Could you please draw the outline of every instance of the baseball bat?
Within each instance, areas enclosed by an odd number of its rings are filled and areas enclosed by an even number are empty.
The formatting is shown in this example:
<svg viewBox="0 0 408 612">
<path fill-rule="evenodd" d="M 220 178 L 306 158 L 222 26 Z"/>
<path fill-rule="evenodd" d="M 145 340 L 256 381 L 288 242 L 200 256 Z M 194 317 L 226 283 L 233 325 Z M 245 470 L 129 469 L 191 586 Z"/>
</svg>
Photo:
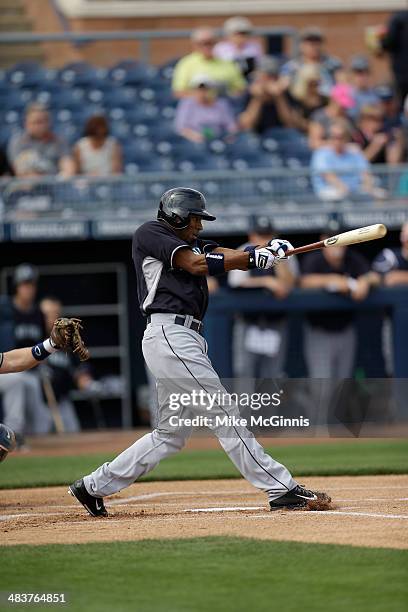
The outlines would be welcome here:
<svg viewBox="0 0 408 612">
<path fill-rule="evenodd" d="M 336 235 L 330 237 L 324 240 L 298 247 L 287 251 L 287 255 L 293 255 L 312 251 L 333 246 L 345 246 L 383 238 L 387 232 L 387 227 L 383 224 L 376 224 L 355 229 Z"/>
</svg>

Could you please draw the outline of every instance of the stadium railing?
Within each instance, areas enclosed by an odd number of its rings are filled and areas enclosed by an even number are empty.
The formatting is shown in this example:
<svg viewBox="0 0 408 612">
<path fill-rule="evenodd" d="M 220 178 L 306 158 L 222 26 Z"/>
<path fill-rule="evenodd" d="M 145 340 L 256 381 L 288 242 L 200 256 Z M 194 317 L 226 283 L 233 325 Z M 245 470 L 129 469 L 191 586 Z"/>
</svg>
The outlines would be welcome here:
<svg viewBox="0 0 408 612">
<path fill-rule="evenodd" d="M 74 237 L 83 238 L 128 237 L 138 225 L 153 217 L 160 197 L 165 190 L 178 185 L 187 185 L 200 190 L 207 196 L 212 212 L 217 216 L 217 222 L 206 226 L 207 233 L 238 234 L 247 232 L 249 214 L 265 214 L 271 216 L 278 231 L 294 232 L 319 231 L 333 224 L 348 228 L 380 222 L 387 224 L 390 229 L 397 228 L 408 219 L 408 165 L 391 166 L 377 165 L 371 168 L 376 184 L 384 189 L 384 198 L 376 200 L 372 198 L 349 197 L 342 201 L 320 201 L 312 189 L 312 171 L 308 168 L 265 168 L 178 172 L 147 172 L 102 178 L 78 176 L 66 181 L 56 177 L 26 178 L 1 178 L 0 183 L 0 217 L 3 239 L 18 239 L 19 232 L 28 232 L 26 237 L 66 239 Z"/>
</svg>

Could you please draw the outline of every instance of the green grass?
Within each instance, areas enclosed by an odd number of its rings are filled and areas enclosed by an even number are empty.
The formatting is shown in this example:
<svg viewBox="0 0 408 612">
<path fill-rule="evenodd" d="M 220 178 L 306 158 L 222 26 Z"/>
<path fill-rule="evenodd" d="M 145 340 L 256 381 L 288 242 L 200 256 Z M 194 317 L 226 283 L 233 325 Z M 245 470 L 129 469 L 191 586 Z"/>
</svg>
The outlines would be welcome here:
<svg viewBox="0 0 408 612">
<path fill-rule="evenodd" d="M 285 612 L 345 612 L 405 612 L 408 595 L 408 550 L 379 549 L 213 537 L 187 540 L 155 540 L 75 545 L 21 546 L 3 547 L 1 553 L 0 592 L 11 592 L 66 592 L 69 603 L 67 610 L 94 612 L 106 611 L 177 612 L 236 612 L 281 610 Z M 48 609 L 44 606 L 11 606 L 19 610 Z"/>
<path fill-rule="evenodd" d="M 317 475 L 355 475 L 408 473 L 408 440 L 356 440 L 324 444 L 271 447 L 267 449 L 277 460 L 283 463 L 296 475 L 308 476 Z M 63 485 L 91 471 L 104 462 L 114 458 L 104 454 L 90 454 L 73 456 L 39 457 L 12 455 L 0 467 L 0 488 L 6 488 Z M 213 450 L 197 451 L 184 451 L 162 462 L 145 480 L 179 480 L 232 478 L 239 477 L 238 472 L 222 450 Z"/>
</svg>

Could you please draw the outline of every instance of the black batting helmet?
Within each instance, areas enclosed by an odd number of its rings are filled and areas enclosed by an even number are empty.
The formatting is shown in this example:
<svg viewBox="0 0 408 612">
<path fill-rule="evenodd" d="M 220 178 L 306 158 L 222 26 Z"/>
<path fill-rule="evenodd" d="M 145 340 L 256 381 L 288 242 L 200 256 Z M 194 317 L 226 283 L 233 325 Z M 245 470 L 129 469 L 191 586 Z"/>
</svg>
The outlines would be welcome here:
<svg viewBox="0 0 408 612">
<path fill-rule="evenodd" d="M 172 227 L 176 229 L 183 229 L 187 227 L 189 223 L 189 219 L 190 215 L 195 215 L 211 222 L 217 218 L 206 211 L 206 200 L 202 193 L 192 188 L 178 187 L 166 191 L 161 197 L 158 210 L 157 219 L 165 221 Z"/>
</svg>

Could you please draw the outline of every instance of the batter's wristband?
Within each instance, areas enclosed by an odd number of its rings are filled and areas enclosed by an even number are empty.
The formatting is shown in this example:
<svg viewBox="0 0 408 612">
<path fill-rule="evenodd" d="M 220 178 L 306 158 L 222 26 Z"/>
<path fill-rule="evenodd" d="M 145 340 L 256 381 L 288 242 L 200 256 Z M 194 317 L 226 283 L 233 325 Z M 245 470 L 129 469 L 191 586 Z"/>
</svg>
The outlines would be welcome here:
<svg viewBox="0 0 408 612">
<path fill-rule="evenodd" d="M 225 273 L 224 257 L 224 253 L 216 253 L 212 252 L 206 254 L 205 257 L 207 265 L 208 271 L 209 276 L 217 276 Z"/>
<path fill-rule="evenodd" d="M 249 246 L 244 249 L 245 252 L 248 252 L 249 256 L 248 263 L 248 269 L 252 269 L 256 268 L 255 248 L 254 246 Z"/>
</svg>

